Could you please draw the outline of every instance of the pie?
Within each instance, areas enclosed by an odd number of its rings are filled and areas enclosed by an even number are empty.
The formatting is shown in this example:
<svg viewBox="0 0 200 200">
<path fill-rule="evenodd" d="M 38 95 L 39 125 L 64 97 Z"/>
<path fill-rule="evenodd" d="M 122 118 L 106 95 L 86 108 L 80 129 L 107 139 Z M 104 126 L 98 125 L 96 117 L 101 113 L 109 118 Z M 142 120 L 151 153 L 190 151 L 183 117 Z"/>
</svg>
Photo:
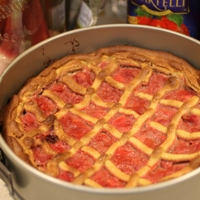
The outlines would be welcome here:
<svg viewBox="0 0 200 200">
<path fill-rule="evenodd" d="M 59 179 L 76 184 L 97 188 L 126 188 L 147 186 L 179 177 L 192 171 L 200 166 L 200 96 L 199 71 L 191 66 L 188 62 L 170 53 L 139 48 L 132 46 L 114 46 L 100 49 L 92 53 L 68 55 L 46 68 L 37 76 L 30 79 L 18 93 L 14 95 L 2 111 L 2 130 L 4 138 L 12 150 L 21 158 L 40 171 Z"/>
</svg>

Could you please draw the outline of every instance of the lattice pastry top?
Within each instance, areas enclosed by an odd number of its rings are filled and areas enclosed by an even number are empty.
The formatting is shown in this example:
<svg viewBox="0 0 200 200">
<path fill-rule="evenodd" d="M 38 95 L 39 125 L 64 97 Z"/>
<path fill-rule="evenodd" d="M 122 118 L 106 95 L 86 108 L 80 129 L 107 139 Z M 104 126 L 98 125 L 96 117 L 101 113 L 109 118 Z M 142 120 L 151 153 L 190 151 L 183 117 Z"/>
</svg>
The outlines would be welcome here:
<svg viewBox="0 0 200 200">
<path fill-rule="evenodd" d="M 200 87 L 198 82 L 199 72 L 193 68 L 185 61 L 171 54 L 128 46 L 116 46 L 102 49 L 90 54 L 67 56 L 48 67 L 37 76 L 28 81 L 18 94 L 13 96 L 9 104 L 4 108 L 2 126 L 4 136 L 8 144 L 16 154 L 39 170 L 51 176 L 67 181 L 93 187 L 130 187 L 145 186 L 181 176 L 200 166 L 200 106 L 199 97 Z"/>
</svg>

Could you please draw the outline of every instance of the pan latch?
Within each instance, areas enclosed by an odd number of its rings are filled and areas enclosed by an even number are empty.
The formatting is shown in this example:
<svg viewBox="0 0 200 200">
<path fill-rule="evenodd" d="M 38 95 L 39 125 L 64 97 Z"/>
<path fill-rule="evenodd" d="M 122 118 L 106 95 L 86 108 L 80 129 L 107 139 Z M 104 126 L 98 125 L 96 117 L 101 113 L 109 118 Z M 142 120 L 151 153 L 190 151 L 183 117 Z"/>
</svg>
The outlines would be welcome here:
<svg viewBox="0 0 200 200">
<path fill-rule="evenodd" d="M 11 174 L 10 172 L 3 163 L 4 161 L 3 156 L 3 154 L 0 148 L 0 177 L 6 184 L 12 196 L 13 194 L 14 196 L 14 189 L 13 187 Z"/>
</svg>

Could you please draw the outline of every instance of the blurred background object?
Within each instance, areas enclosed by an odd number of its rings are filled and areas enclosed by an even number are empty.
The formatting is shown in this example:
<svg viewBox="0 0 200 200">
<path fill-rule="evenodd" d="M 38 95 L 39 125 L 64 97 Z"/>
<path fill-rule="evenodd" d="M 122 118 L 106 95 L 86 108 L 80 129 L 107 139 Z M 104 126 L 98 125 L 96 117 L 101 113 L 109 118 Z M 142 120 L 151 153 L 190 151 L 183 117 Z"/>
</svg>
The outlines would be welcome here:
<svg viewBox="0 0 200 200">
<path fill-rule="evenodd" d="M 6 68 L 16 57 L 29 48 L 44 40 L 61 33 L 78 28 L 82 28 L 97 25 L 110 24 L 123 23 L 127 23 L 127 7 L 126 0 L 11 0 L 0 0 L 0 75 Z"/>
<path fill-rule="evenodd" d="M 200 40 L 200 13 L 199 15 L 200 7 L 200 0 L 169 1 L 165 1 L 165 4 L 163 4 L 163 1 L 152 1 L 132 0 L 128 0 L 127 11 L 127 22 L 131 24 L 145 25 L 157 27 L 166 29 L 180 33 Z"/>
<path fill-rule="evenodd" d="M 112 12 L 118 15 L 120 15 L 126 17 L 127 15 L 127 0 L 111 0 L 111 4 Z"/>
<path fill-rule="evenodd" d="M 77 19 L 77 27 L 78 27 L 82 28 L 96 25 L 98 18 L 100 13 L 103 8 L 105 1 L 106 0 L 83 0 L 81 4 L 80 10 Z"/>
<path fill-rule="evenodd" d="M 66 30 L 70 30 L 78 28 L 82 28 L 90 26 L 108 24 L 127 23 L 127 0 L 70 0 L 71 2 L 69 14 L 69 24 Z"/>
<path fill-rule="evenodd" d="M 68 18 L 69 18 L 67 14 L 69 13 L 70 1 L 68 0 L 41 0 L 41 5 L 42 3 L 43 10 L 48 27 L 49 28 L 50 36 L 53 36 L 66 31 L 66 22 Z"/>
<path fill-rule="evenodd" d="M 122 1 L 120 4 L 119 1 L 116 5 L 116 1 L 118 0 L 113 1 L 114 0 L 106 0 L 105 3 L 104 7 L 102 11 L 99 15 L 97 23 L 97 25 L 108 24 L 123 24 L 127 23 L 127 6 L 125 2 L 127 0 L 123 0 Z M 123 1 L 123 5 L 121 4 Z M 120 1 L 122 0 L 119 0 Z"/>
<path fill-rule="evenodd" d="M 69 21 L 65 24 L 67 24 L 67 30 L 71 30 L 75 28 L 78 15 L 79 15 L 80 8 L 82 3 L 82 0 L 67 0 L 71 3 L 68 4 L 71 4 L 67 6 L 69 6 L 68 9 L 69 16 L 66 21 Z"/>
<path fill-rule="evenodd" d="M 66 31 L 66 21 L 69 17 L 68 16 L 70 5 L 69 5 L 71 1 L 65 0 L 11 0 L 0 0 L 0 75 L 4 71 L 9 64 L 20 54 L 27 49 L 36 44 L 48 38 Z"/>
</svg>

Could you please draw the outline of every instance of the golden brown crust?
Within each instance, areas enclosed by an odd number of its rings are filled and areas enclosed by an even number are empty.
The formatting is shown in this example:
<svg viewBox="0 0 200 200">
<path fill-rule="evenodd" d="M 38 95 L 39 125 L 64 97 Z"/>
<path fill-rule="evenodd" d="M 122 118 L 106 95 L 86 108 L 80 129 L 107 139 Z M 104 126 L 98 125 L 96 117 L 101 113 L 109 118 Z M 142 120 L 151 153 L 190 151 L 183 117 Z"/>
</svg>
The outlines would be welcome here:
<svg viewBox="0 0 200 200">
<path fill-rule="evenodd" d="M 38 76 L 28 80 L 18 94 L 14 95 L 10 102 L 2 111 L 2 132 L 8 144 L 18 156 L 40 170 L 52 176 L 56 177 L 60 174 L 58 168 L 71 173 L 75 176 L 73 183 L 83 184 L 96 187 L 102 187 L 90 177 L 103 166 L 110 171 L 112 175 L 116 175 L 119 180 L 126 183 L 126 187 L 132 187 L 153 184 L 146 177 L 150 168 L 156 165 L 160 160 L 169 160 L 173 162 L 188 162 L 192 161 L 190 165 L 175 173 L 165 177 L 159 181 L 167 180 L 189 172 L 199 165 L 199 151 L 186 156 L 171 154 L 167 151 L 176 139 L 176 133 L 181 138 L 183 134 L 182 130 L 177 130 L 179 120 L 189 111 L 200 115 L 200 111 L 194 107 L 198 104 L 200 91 L 199 78 L 199 70 L 195 69 L 186 61 L 176 56 L 166 52 L 148 50 L 131 46 L 116 46 L 101 49 L 90 54 L 69 55 L 59 60 L 41 72 Z M 156 122 L 151 122 L 150 126 L 167 135 L 167 139 L 158 147 L 154 149 L 149 147 L 133 136 L 138 132 L 144 123 L 154 115 L 158 104 L 166 105 L 170 105 L 178 110 L 173 119 L 170 125 L 166 127 Z M 125 173 L 115 166 L 110 160 L 117 148 L 128 143 L 133 145 L 144 152 L 149 158 L 147 165 L 142 168 L 132 175 Z M 159 72 L 168 78 L 164 87 L 154 95 L 141 92 L 136 92 L 136 97 L 150 101 L 149 107 L 144 114 L 138 113 L 125 107 L 128 98 L 140 83 L 146 83 L 154 72 Z M 79 140 L 66 134 L 65 128 L 63 128 L 59 121 L 67 111 L 78 117 L 82 117 L 89 123 L 94 124 L 93 131 L 91 131 Z M 96 149 L 89 147 L 91 140 L 102 127 L 113 135 L 119 141 L 112 145 L 103 155 Z M 78 152 L 78 149 L 92 156 L 97 160 L 94 165 L 83 173 L 76 169 L 67 165 L 65 161 L 74 154 Z M 67 103 L 58 95 L 53 93 L 48 87 L 53 83 L 63 83 L 79 97 L 83 97 L 83 101 L 76 103 Z M 117 103 L 105 102 L 96 95 L 98 88 L 102 82 L 106 82 L 113 86 L 123 94 Z M 130 130 L 125 133 L 118 130 L 107 123 L 118 112 L 133 116 L 136 122 Z M 126 85 L 115 80 L 110 76 L 120 67 L 130 66 L 142 70 L 130 84 Z M 176 100 L 161 99 L 165 94 L 181 87 L 186 88 L 195 94 L 191 99 L 184 102 Z M 76 82 L 72 77 L 76 72 L 84 70 L 86 66 L 95 74 L 94 82 L 88 88 Z M 34 100 L 35 96 L 39 97 L 43 96 L 53 100 L 57 107 L 57 110 L 47 116 L 44 112 L 39 109 Z M 87 106 L 91 100 L 99 106 L 109 108 L 108 113 L 101 119 L 88 115 L 81 110 Z M 51 157 L 45 168 L 41 164 L 36 162 L 32 148 L 44 148 Z M 33 129 L 25 131 L 23 119 L 19 118 L 29 112 L 35 115 L 37 123 Z M 55 149 L 49 148 L 59 140 L 70 146 L 70 150 L 68 150 L 64 153 L 58 153 Z M 99 66 L 106 63 L 106 68 Z M 53 130 L 55 134 L 48 134 Z M 197 133 L 194 137 L 199 138 Z"/>
<path fill-rule="evenodd" d="M 103 55 L 108 55 L 108 56 L 112 55 L 116 53 L 125 53 L 124 57 L 125 57 L 141 62 L 147 62 L 151 63 L 152 67 L 155 68 L 159 67 L 163 69 L 165 73 L 171 73 L 173 76 L 173 73 L 181 72 L 183 76 L 185 76 L 188 85 L 193 88 L 198 89 L 200 88 L 198 81 L 199 77 L 199 70 L 198 70 L 191 66 L 188 62 L 183 59 L 176 56 L 170 53 L 158 51 L 149 50 L 131 46 L 117 46 L 113 47 L 103 48 L 94 53 L 89 54 L 85 55 L 86 54 L 81 54 L 75 55 L 77 54 L 67 56 L 57 61 L 53 64 L 41 72 L 35 81 L 35 78 L 28 80 L 28 84 L 21 91 L 22 94 L 24 90 L 29 90 L 29 86 L 31 90 L 36 89 L 40 85 L 47 84 L 45 77 L 50 75 L 51 79 L 47 81 L 53 80 L 56 76 L 54 69 L 56 69 L 68 62 L 74 59 L 78 60 L 95 61 Z M 34 83 L 37 82 L 37 84 Z M 33 86 L 32 84 L 33 81 Z"/>
<path fill-rule="evenodd" d="M 29 164 L 31 164 L 29 158 L 29 156 L 28 155 L 24 153 L 24 151 L 22 147 L 14 137 L 7 136 L 6 139 L 7 144 L 8 144 L 15 153 L 16 155 Z"/>
</svg>

